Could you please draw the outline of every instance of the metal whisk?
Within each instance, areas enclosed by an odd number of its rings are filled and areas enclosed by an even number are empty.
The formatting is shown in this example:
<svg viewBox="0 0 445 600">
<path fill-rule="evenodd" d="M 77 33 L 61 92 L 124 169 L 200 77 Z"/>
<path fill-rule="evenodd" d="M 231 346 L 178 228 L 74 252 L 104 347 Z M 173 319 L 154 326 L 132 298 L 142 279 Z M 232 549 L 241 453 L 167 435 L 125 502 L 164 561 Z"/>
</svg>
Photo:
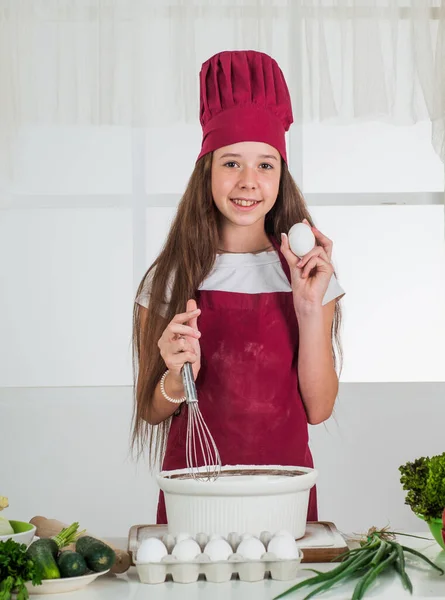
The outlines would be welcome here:
<svg viewBox="0 0 445 600">
<path fill-rule="evenodd" d="M 221 469 L 221 459 L 215 442 L 204 420 L 199 408 L 198 403 L 197 391 L 195 385 L 191 363 L 186 362 L 183 367 L 182 372 L 182 376 L 188 411 L 188 418 L 186 442 L 186 462 L 188 471 L 192 478 L 202 481 L 214 481 L 219 476 Z M 204 463 L 201 468 L 198 464 L 198 453 L 199 449 Z"/>
</svg>

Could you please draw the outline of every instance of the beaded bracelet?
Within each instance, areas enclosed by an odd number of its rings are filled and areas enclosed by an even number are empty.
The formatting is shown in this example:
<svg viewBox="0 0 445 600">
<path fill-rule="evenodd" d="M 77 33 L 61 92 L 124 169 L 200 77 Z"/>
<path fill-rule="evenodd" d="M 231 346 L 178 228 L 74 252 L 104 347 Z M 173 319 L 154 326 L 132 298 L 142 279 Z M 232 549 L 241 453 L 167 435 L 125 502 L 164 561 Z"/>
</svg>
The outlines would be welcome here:
<svg viewBox="0 0 445 600">
<path fill-rule="evenodd" d="M 171 397 L 166 394 L 164 385 L 165 379 L 169 372 L 169 370 L 167 370 L 162 377 L 160 381 L 160 390 L 164 398 L 170 402 L 175 404 L 179 404 L 185 401 L 186 401 L 186 396 L 182 396 L 184 397 L 178 399 L 174 398 Z"/>
</svg>

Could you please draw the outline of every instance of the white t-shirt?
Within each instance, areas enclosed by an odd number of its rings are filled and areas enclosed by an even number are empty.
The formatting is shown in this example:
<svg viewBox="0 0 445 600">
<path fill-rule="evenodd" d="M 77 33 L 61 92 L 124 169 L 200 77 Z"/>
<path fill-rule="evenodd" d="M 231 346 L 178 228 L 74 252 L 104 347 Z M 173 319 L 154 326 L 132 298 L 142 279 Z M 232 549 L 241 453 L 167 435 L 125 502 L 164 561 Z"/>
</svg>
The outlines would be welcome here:
<svg viewBox="0 0 445 600">
<path fill-rule="evenodd" d="M 282 267 L 278 252 L 275 250 L 262 252 L 257 254 L 245 253 L 236 253 L 218 254 L 213 268 L 198 290 L 234 292 L 249 294 L 284 292 L 293 291 Z M 322 302 L 322 306 L 336 298 L 342 297 L 345 293 L 333 274 Z M 138 304 L 148 307 L 151 285 L 154 268 L 147 277 L 143 290 L 136 300 Z M 162 307 L 161 313 L 165 316 L 173 285 L 173 275 L 167 282 L 165 295 L 167 301 Z"/>
</svg>

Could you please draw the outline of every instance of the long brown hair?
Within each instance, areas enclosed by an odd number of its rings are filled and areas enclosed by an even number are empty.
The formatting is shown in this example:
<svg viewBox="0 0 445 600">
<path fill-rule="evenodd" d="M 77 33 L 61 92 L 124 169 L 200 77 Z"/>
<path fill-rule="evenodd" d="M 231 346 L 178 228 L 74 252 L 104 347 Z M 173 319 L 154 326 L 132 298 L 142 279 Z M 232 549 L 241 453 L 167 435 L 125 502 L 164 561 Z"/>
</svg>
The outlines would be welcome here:
<svg viewBox="0 0 445 600">
<path fill-rule="evenodd" d="M 134 402 L 132 429 L 132 448 L 140 455 L 148 442 L 150 467 L 162 464 L 171 418 L 153 427 L 148 423 L 147 418 L 155 389 L 166 368 L 157 344 L 166 326 L 174 315 L 185 311 L 187 300 L 195 297 L 196 291 L 210 272 L 214 264 L 219 243 L 219 212 L 212 198 L 211 181 L 212 153 L 208 153 L 197 162 L 180 203 L 163 248 L 142 279 L 137 292 L 137 297 L 147 289 L 146 277 L 150 277 L 150 294 L 147 317 L 142 328 L 141 307 L 135 301 L 133 319 L 133 348 Z M 305 219 L 313 223 L 302 194 L 289 172 L 286 164 L 283 160 L 277 200 L 265 219 L 266 234 L 280 240 L 281 232 L 288 232 L 292 225 Z M 341 368 L 342 352 L 339 338 L 341 318 L 341 305 L 336 301 L 335 311 L 331 334 L 334 365 Z M 174 275 L 170 300 L 165 315 L 161 316 L 165 304 L 166 282 Z"/>
</svg>

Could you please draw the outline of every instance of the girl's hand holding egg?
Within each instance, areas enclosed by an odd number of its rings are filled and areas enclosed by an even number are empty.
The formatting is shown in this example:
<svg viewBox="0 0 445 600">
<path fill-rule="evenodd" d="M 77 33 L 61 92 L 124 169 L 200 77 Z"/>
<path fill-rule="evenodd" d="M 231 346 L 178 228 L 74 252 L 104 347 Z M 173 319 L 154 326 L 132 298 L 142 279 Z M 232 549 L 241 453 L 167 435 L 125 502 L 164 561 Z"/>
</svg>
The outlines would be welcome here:
<svg viewBox="0 0 445 600">
<path fill-rule="evenodd" d="M 305 218 L 302 223 L 295 224 L 289 232 L 289 236 L 282 234 L 281 250 L 286 259 L 290 269 L 292 287 L 294 299 L 294 305 L 297 316 L 321 308 L 323 299 L 334 271 L 331 263 L 332 249 L 332 242 L 317 229 L 312 227 Z M 317 240 L 321 245 L 314 245 Z"/>
</svg>

